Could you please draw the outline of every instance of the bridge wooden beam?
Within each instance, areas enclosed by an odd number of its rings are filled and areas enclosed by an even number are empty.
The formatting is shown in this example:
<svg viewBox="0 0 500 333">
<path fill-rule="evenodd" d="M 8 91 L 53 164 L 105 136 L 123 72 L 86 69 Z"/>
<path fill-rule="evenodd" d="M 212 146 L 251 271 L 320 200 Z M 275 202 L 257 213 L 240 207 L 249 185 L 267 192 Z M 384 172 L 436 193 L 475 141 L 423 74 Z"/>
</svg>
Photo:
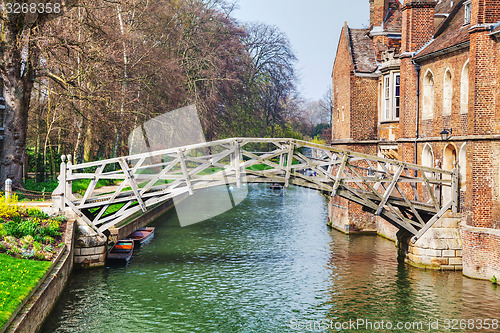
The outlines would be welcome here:
<svg viewBox="0 0 500 333">
<path fill-rule="evenodd" d="M 276 138 L 269 139 L 249 138 L 233 138 L 105 160 L 74 165 L 65 165 L 62 179 L 70 186 L 72 181 L 78 179 L 91 179 L 90 184 L 82 199 L 73 198 L 66 192 L 65 204 L 84 217 L 82 210 L 96 208 L 97 212 L 89 223 L 96 226 L 101 230 L 121 221 L 140 210 L 172 197 L 201 189 L 227 184 L 241 185 L 243 173 L 248 182 L 277 182 L 288 186 L 292 184 L 329 192 L 361 204 L 396 225 L 416 234 L 443 211 L 434 187 L 450 186 L 453 193 L 451 203 L 452 211 L 458 211 L 458 167 L 451 171 L 430 168 L 311 143 L 299 140 Z M 119 186 L 108 194 L 94 195 L 99 179 L 123 180 Z M 421 199 L 417 186 L 422 183 L 422 190 L 427 191 L 431 199 L 430 204 Z M 103 218 L 107 209 L 114 204 L 124 204 L 118 211 Z M 293 171 L 298 169 L 309 169 L 315 172 L 315 176 L 307 176 Z M 270 168 L 266 170 L 247 170 L 250 166 L 263 164 Z M 106 165 L 119 164 L 120 170 L 104 172 Z M 311 155 L 298 151 L 302 146 L 312 150 Z M 250 151 L 244 148 L 262 146 L 261 151 Z M 97 168 L 94 173 L 82 172 L 87 168 Z M 392 167 L 398 167 L 395 173 L 388 170 Z M 128 183 L 132 190 L 124 190 Z M 413 191 L 413 200 L 409 193 Z M 150 170 L 157 170 L 151 175 Z M 293 164 L 294 159 L 300 163 Z"/>
</svg>

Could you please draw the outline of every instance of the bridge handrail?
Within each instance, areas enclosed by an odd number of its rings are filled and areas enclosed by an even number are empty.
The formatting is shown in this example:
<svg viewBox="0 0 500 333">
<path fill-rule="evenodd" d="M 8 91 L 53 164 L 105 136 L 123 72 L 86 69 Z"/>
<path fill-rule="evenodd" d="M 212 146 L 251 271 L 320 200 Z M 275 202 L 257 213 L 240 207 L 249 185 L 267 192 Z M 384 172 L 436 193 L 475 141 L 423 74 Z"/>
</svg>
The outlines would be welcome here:
<svg viewBox="0 0 500 333">
<path fill-rule="evenodd" d="M 143 153 L 102 160 L 71 165 L 67 166 L 68 170 L 74 170 L 98 166 L 104 163 L 108 164 L 117 162 L 121 160 L 136 160 L 142 158 L 174 153 L 180 150 L 182 151 L 205 148 L 213 146 L 235 142 L 244 143 L 294 143 L 301 147 L 308 147 L 320 149 L 335 153 L 344 154 L 374 161 L 383 162 L 395 165 L 403 165 L 408 169 L 419 170 L 431 173 L 439 173 L 448 175 L 452 175 L 453 171 L 443 169 L 424 166 L 397 160 L 388 159 L 381 157 L 346 150 L 314 143 L 308 141 L 289 138 L 261 138 L 239 137 L 231 138 L 195 144 Z"/>
</svg>

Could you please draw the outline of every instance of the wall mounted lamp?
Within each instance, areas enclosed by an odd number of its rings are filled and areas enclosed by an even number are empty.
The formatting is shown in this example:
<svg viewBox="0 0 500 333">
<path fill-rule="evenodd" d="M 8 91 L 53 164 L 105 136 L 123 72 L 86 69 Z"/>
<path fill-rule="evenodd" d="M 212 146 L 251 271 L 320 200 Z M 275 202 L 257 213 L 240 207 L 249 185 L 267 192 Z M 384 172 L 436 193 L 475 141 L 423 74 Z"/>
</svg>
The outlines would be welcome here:
<svg viewBox="0 0 500 333">
<path fill-rule="evenodd" d="M 452 132 L 452 128 L 448 129 L 444 128 L 442 132 L 440 132 L 441 138 L 444 141 L 448 140 L 451 136 Z"/>
</svg>

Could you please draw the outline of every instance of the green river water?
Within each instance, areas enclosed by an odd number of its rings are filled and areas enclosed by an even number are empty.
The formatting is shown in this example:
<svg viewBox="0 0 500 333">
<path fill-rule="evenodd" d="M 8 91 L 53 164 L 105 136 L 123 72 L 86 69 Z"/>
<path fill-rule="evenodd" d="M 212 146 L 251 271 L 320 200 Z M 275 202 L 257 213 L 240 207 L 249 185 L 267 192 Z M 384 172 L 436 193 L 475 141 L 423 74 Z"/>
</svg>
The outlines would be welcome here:
<svg viewBox="0 0 500 333">
<path fill-rule="evenodd" d="M 233 209 L 204 222 L 181 228 L 174 209 L 151 224 L 156 227 L 155 238 L 136 252 L 128 266 L 97 269 L 73 273 L 64 294 L 41 332 L 328 332 L 332 331 L 367 332 L 481 332 L 500 331 L 493 326 L 500 318 L 500 289 L 488 282 L 465 278 L 458 272 L 423 271 L 397 263 L 395 243 L 376 236 L 348 236 L 327 228 L 327 200 L 316 191 L 292 187 L 281 198 L 264 186 L 248 186 L 248 197 Z M 225 188 L 211 189 L 210 195 L 224 193 Z M 490 330 L 479 329 L 479 324 L 486 328 L 489 322 Z"/>
</svg>

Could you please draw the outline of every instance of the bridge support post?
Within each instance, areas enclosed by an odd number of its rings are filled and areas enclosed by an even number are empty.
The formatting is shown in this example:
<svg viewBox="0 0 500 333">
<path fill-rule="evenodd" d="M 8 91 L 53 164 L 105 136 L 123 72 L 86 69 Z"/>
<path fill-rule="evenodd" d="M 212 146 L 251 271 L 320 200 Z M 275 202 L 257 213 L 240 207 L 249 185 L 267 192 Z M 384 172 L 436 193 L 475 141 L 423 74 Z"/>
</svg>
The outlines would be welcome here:
<svg viewBox="0 0 500 333">
<path fill-rule="evenodd" d="M 289 184 L 289 181 L 291 173 L 293 160 L 294 150 L 294 144 L 295 143 L 291 142 L 289 143 L 289 147 L 287 155 L 287 161 L 285 179 L 285 188 L 288 188 Z"/>
<path fill-rule="evenodd" d="M 66 194 L 67 189 L 66 178 L 66 156 L 62 154 L 61 159 L 62 161 L 60 167 L 60 175 L 59 184 L 61 192 L 59 209 L 64 212 L 65 206 L 65 200 L 67 193 Z"/>
<path fill-rule="evenodd" d="M 460 193 L 459 186 L 459 168 L 455 163 L 455 166 L 453 170 L 452 169 L 453 174 L 452 175 L 452 185 L 451 189 L 452 201 L 452 212 L 457 214 L 458 210 L 458 205 Z"/>
<path fill-rule="evenodd" d="M 5 200 L 7 201 L 11 198 L 12 192 L 12 180 L 10 179 L 6 179 L 5 182 Z"/>
<path fill-rule="evenodd" d="M 398 250 L 398 254 L 397 259 L 399 263 L 404 263 L 409 252 L 410 240 L 411 239 L 413 235 L 408 231 L 404 229 L 399 229 L 396 234 L 397 239 L 396 240 L 396 245 Z"/>
<path fill-rule="evenodd" d="M 234 151 L 235 159 L 234 159 L 236 174 L 236 179 L 238 189 L 240 186 L 241 188 L 241 165 L 240 167 L 241 159 L 241 152 L 240 145 L 239 141 L 236 141 L 235 146 L 235 153 Z"/>
<path fill-rule="evenodd" d="M 65 183 L 66 189 L 65 194 L 72 199 L 72 181 L 68 180 L 69 177 L 70 179 L 72 172 L 73 171 L 69 169 L 72 165 L 72 155 L 67 155 L 66 172 L 66 177 L 65 175 L 66 180 Z"/>
</svg>

